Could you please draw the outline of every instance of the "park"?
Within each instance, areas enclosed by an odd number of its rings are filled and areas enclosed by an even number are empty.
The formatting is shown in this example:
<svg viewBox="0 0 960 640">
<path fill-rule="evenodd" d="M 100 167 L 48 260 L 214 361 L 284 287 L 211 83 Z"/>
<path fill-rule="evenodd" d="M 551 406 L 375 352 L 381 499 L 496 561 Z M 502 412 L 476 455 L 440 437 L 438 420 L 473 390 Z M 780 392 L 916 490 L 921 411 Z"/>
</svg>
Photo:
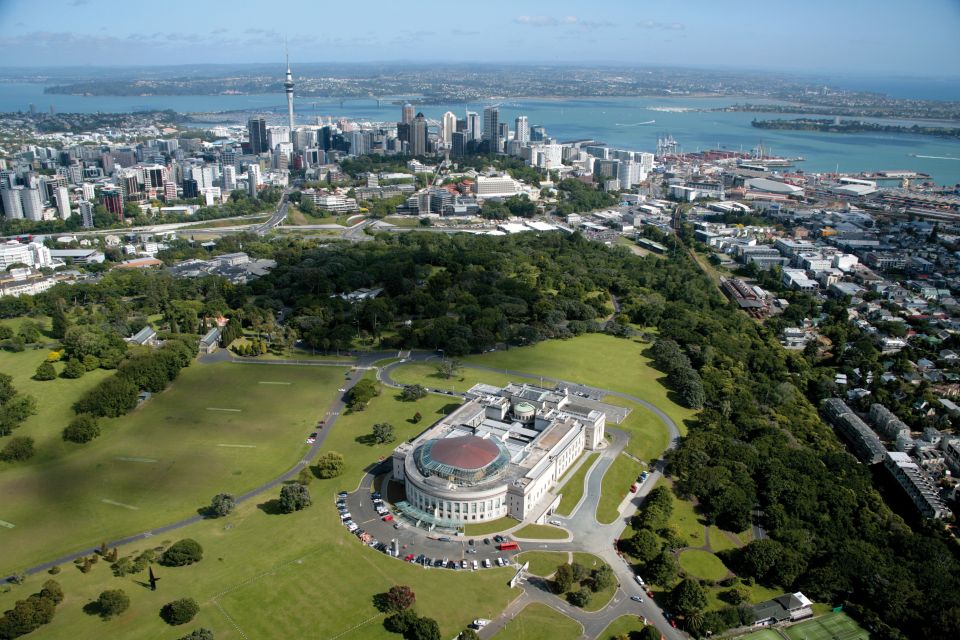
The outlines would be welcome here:
<svg viewBox="0 0 960 640">
<path fill-rule="evenodd" d="M 632 580 L 633 570 L 609 543 L 608 533 L 623 528 L 648 492 L 663 482 L 658 471 L 636 496 L 629 489 L 639 470 L 653 466 L 672 440 L 661 412 L 681 435 L 695 413 L 674 403 L 643 352 L 649 343 L 588 334 L 575 339 L 469 357 L 452 378 L 439 376 L 435 357 L 335 362 L 335 367 L 193 362 L 170 387 L 125 416 L 104 421 L 102 437 L 83 446 L 60 442 L 59 433 L 84 379 L 37 383 L 63 386 L 45 421 L 34 417 L 22 427 L 37 438 L 39 453 L 35 460 L 0 469 L 1 519 L 15 526 L 0 529 L 4 553 L 2 570 L 13 575 L 57 557 L 189 519 L 181 528 L 119 545 L 119 555 L 133 557 L 148 549 L 161 549 L 184 537 L 196 540 L 205 550 L 203 561 L 189 567 L 155 568 L 162 581 L 156 592 L 145 588 L 141 574 L 116 577 L 105 560 L 83 573 L 68 561 L 57 568 L 65 596 L 55 619 L 40 632 L 44 638 L 158 637 L 166 626 L 156 613 L 173 598 L 192 597 L 200 608 L 190 626 L 213 629 L 217 638 L 276 637 L 397 638 L 387 630 L 372 597 L 400 583 L 416 592 L 416 611 L 436 620 L 444 637 L 451 637 L 479 617 L 496 621 L 482 636 L 503 639 L 578 637 L 585 629 L 602 638 L 608 626 L 618 632 L 640 631 L 639 611 L 666 602 L 669 589 L 655 586 L 655 601 L 638 605 L 625 596 L 642 592 Z M 369 438 L 372 424 L 390 423 L 398 441 L 411 438 L 458 405 L 448 393 L 431 393 L 411 403 L 383 381 L 382 370 L 397 384 L 420 384 L 431 389 L 459 392 L 478 382 L 497 384 L 522 376 L 539 385 L 562 379 L 605 391 L 604 401 L 631 409 L 601 455 L 585 455 L 561 481 L 562 489 L 576 485 L 560 513 L 565 537 L 512 520 L 495 527 L 563 556 L 583 550 L 614 570 L 619 586 L 598 594 L 584 613 L 536 587 L 555 558 L 533 556 L 529 577 L 518 588 L 507 585 L 517 566 L 469 572 L 429 570 L 374 552 L 351 536 L 330 506 L 338 491 L 355 491 L 372 466 L 395 446 Z M 687 538 L 678 556 L 683 571 L 709 581 L 727 576 L 727 569 L 713 552 L 745 543 L 739 534 L 705 524 L 691 503 L 678 499 L 670 524 Z M 327 420 L 317 452 L 336 451 L 344 456 L 340 477 L 306 479 L 314 505 L 287 515 L 272 508 L 278 488 L 256 494 L 256 489 L 298 467 L 312 448 L 303 442 L 321 418 Z M 84 613 L 84 607 L 108 589 L 123 588 L 130 597 L 130 609 L 109 621 Z M 29 376 L 44 353 L 0 354 L 4 370 L 15 372 L 15 384 L 30 388 Z M 380 390 L 361 411 L 343 411 L 342 390 L 360 380 L 371 380 Z M 252 494 L 224 518 L 195 517 L 216 493 Z M 6 609 L 50 576 L 43 570 L 0 595 L 0 609 Z M 769 598 L 771 591 L 756 587 L 747 595 L 752 602 Z M 719 587 L 707 589 L 711 606 L 720 606 Z M 604 535 L 589 539 L 590 527 Z"/>
</svg>

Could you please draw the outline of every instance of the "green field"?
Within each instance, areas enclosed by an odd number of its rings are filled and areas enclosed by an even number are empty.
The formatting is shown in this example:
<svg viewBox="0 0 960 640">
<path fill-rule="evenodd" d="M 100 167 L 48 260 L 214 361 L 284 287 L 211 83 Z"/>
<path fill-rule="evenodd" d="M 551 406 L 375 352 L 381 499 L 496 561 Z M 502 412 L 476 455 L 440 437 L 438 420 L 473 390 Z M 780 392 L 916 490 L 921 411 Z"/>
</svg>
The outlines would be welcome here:
<svg viewBox="0 0 960 640">
<path fill-rule="evenodd" d="M 742 636 L 738 636 L 738 640 L 783 640 L 783 637 L 777 631 L 770 629 L 762 629 Z"/>
<path fill-rule="evenodd" d="M 518 520 L 510 517 L 505 517 L 486 522 L 466 524 L 464 534 L 468 536 L 481 536 L 489 534 L 494 534 L 511 528 L 520 524 Z"/>
<path fill-rule="evenodd" d="M 248 637 L 310 637 L 396 640 L 397 636 L 386 632 L 371 597 L 396 583 L 411 585 L 417 596 L 417 610 L 438 620 L 444 637 L 451 637 L 476 617 L 494 618 L 518 592 L 505 586 L 512 570 L 508 568 L 465 573 L 427 570 L 395 560 L 362 546 L 340 524 L 333 506 L 333 493 L 343 488 L 354 489 L 368 463 L 390 452 L 394 445 L 365 445 L 371 424 L 386 421 L 395 425 L 398 439 L 411 437 L 423 429 L 406 421 L 416 409 L 428 420 L 440 417 L 449 399 L 429 397 L 412 404 L 397 401 L 388 392 L 374 399 L 365 411 L 341 416 L 332 429 L 325 447 L 345 454 L 344 476 L 331 480 L 314 480 L 310 486 L 314 506 L 292 515 L 271 515 L 260 507 L 278 495 L 276 491 L 243 505 L 225 519 L 202 521 L 157 540 L 155 545 L 189 536 L 201 542 L 206 558 L 198 565 L 178 569 L 156 568 L 162 580 L 155 594 L 139 585 L 143 575 L 114 579 L 102 561 L 86 576 L 70 565 L 58 576 L 67 596 L 54 621 L 35 635 L 45 638 L 77 640 L 86 638 L 119 637 L 137 639 L 179 637 L 198 625 L 213 629 L 218 640 L 241 639 L 237 626 Z M 83 613 L 82 606 L 106 588 L 124 588 L 132 600 L 130 611 L 107 623 Z M 202 610 L 193 623 L 177 629 L 168 628 L 158 616 L 159 607 L 176 597 L 194 597 Z M 34 576 L 8 594 L 0 594 L 0 611 L 11 607 L 15 599 L 36 591 L 47 575 Z M 315 376 L 327 368 L 276 367 L 227 365 L 245 371 L 255 371 L 274 380 L 284 372 L 308 370 Z M 141 544 L 121 549 L 121 555 L 146 548 Z M 339 380 L 343 372 L 333 369 Z"/>
<path fill-rule="evenodd" d="M 509 369 L 550 376 L 570 381 L 632 394 L 648 401 L 660 408 L 676 422 L 681 432 L 685 432 L 684 421 L 693 418 L 696 412 L 679 406 L 669 399 L 667 389 L 658 381 L 666 376 L 648 365 L 650 360 L 641 354 L 650 344 L 637 340 L 622 339 L 602 334 L 586 334 L 573 339 L 545 341 L 530 347 L 524 347 L 467 357 L 466 362 L 496 369 Z M 624 404 L 623 400 L 608 396 L 607 401 L 616 404 Z M 609 365 L 618 362 L 618 367 Z M 636 362 L 636 366 L 630 366 L 631 362 Z"/>
<path fill-rule="evenodd" d="M 391 372 L 391 376 L 395 382 L 405 385 L 419 384 L 427 388 L 457 391 L 466 391 L 475 384 L 481 382 L 494 385 L 505 385 L 512 381 L 522 383 L 522 379 L 513 380 L 508 376 L 501 373 L 496 373 L 467 368 L 463 368 L 450 378 L 445 378 L 435 371 L 439 360 L 431 362 L 413 362 L 405 363 L 394 368 Z"/>
<path fill-rule="evenodd" d="M 547 539 L 554 540 L 567 538 L 570 534 L 564 529 L 550 525 L 544 525 L 530 524 L 512 533 L 516 538 L 535 539 Z"/>
<path fill-rule="evenodd" d="M 528 571 L 535 575 L 546 577 L 553 574 L 558 566 L 569 562 L 569 554 L 565 552 L 541 551 L 528 551 L 520 554 L 516 557 L 517 564 L 523 564 L 525 561 L 530 563 Z"/>
<path fill-rule="evenodd" d="M 305 439 L 334 396 L 344 376 L 342 370 L 324 367 L 260 366 L 229 364 L 203 365 L 195 363 L 183 371 L 174 385 L 125 417 L 102 421 L 102 436 L 86 445 L 57 442 L 66 416 L 50 424 L 34 425 L 33 419 L 18 431 L 28 435 L 35 431 L 44 447 L 37 459 L 0 470 L 0 519 L 15 524 L 13 529 L 0 529 L 0 544 L 4 549 L 0 571 L 14 571 L 77 549 L 133 534 L 195 514 L 215 494 L 221 492 L 242 493 L 292 467 L 306 450 Z M 63 396 L 44 395 L 42 403 L 63 414 L 74 397 L 65 386 Z M 93 371 L 77 381 L 52 381 L 38 384 L 84 383 Z"/>
<path fill-rule="evenodd" d="M 684 571 L 692 577 L 715 581 L 723 579 L 728 573 L 728 569 L 718 557 L 708 551 L 691 549 L 680 552 L 679 559 L 679 564 Z"/>
<path fill-rule="evenodd" d="M 673 512 L 668 524 L 677 530 L 685 541 L 687 546 L 698 547 L 705 545 L 704 523 L 696 512 L 695 507 L 692 502 L 675 497 Z"/>
<path fill-rule="evenodd" d="M 783 633 L 791 640 L 869 640 L 870 634 L 859 626 L 852 618 L 842 613 L 830 613 L 805 622 L 782 629 Z"/>
<path fill-rule="evenodd" d="M 621 454 L 614 461 L 603 476 L 601 494 L 597 510 L 596 518 L 600 523 L 607 524 L 614 522 L 619 516 L 619 507 L 624 498 L 629 492 L 631 486 L 643 468 L 640 464 L 630 457 Z"/>
<path fill-rule="evenodd" d="M 591 453 L 580 454 L 584 458 L 580 467 L 575 473 L 569 476 L 561 487 L 559 491 L 562 495 L 561 500 L 556 510 L 559 515 L 570 515 L 572 511 L 580 501 L 584 493 L 584 480 L 587 473 L 596 460 L 599 454 L 595 452 Z"/>
<path fill-rule="evenodd" d="M 543 604 L 535 603 L 527 606 L 499 632 L 494 636 L 495 640 L 573 640 L 580 637 L 582 628 L 580 624 L 561 613 Z"/>
<path fill-rule="evenodd" d="M 605 628 L 598 638 L 598 640 L 615 640 L 622 635 L 628 635 L 632 633 L 640 633 L 645 626 L 639 616 L 625 615 L 618 618 Z"/>
<path fill-rule="evenodd" d="M 735 535 L 720 529 L 715 525 L 709 525 L 709 542 L 711 551 L 716 552 L 733 549 L 739 547 L 731 536 Z"/>
<path fill-rule="evenodd" d="M 651 411 L 641 405 L 624 399 L 611 396 L 607 396 L 606 401 L 612 404 L 631 408 L 631 412 L 621 424 L 615 424 L 608 421 L 608 426 L 625 430 L 630 437 L 624 451 L 639 459 L 647 462 L 660 458 L 669 443 L 669 432 L 658 417 Z M 681 432 L 685 433 L 684 423 L 678 423 Z"/>
</svg>

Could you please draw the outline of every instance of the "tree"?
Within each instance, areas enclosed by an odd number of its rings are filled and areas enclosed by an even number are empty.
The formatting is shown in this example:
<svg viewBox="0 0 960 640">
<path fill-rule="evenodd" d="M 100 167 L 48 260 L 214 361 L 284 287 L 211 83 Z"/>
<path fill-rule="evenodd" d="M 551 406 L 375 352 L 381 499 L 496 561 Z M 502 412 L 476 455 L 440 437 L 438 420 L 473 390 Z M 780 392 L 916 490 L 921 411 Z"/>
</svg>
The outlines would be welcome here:
<svg viewBox="0 0 960 640">
<path fill-rule="evenodd" d="M 380 394 L 380 391 L 377 384 L 371 380 L 367 379 L 362 379 L 347 392 L 346 399 L 348 408 L 352 411 L 359 411 L 364 409 L 369 401 Z"/>
<path fill-rule="evenodd" d="M 58 301 L 51 315 L 52 321 L 51 333 L 54 338 L 58 339 L 63 339 L 69 326 L 69 319 L 65 310 L 63 301 Z"/>
<path fill-rule="evenodd" d="M 279 507 L 282 513 L 290 513 L 304 509 L 312 504 L 310 495 L 307 487 L 297 483 L 292 483 L 282 487 L 279 500 Z"/>
<path fill-rule="evenodd" d="M 316 468 L 317 476 L 322 479 L 328 479 L 338 477 L 343 472 L 344 460 L 342 454 L 332 451 L 318 457 Z"/>
<path fill-rule="evenodd" d="M 41 332 L 38 325 L 34 322 L 29 320 L 25 320 L 20 325 L 18 334 L 26 343 L 31 344 L 38 342 L 41 337 Z"/>
<path fill-rule="evenodd" d="M 39 594 L 33 594 L 26 599 L 16 601 L 12 609 L 6 610 L 0 620 L 0 639 L 16 638 L 29 633 L 51 621 L 55 614 L 56 603 L 52 600 Z"/>
<path fill-rule="evenodd" d="M 462 363 L 456 359 L 443 358 L 436 366 L 436 370 L 439 375 L 445 379 L 450 379 L 462 369 Z"/>
<path fill-rule="evenodd" d="M 405 635 L 410 640 L 441 640 L 441 635 L 439 625 L 436 620 L 426 617 L 419 617 L 409 627 Z"/>
<path fill-rule="evenodd" d="M 35 452 L 34 445 L 34 441 L 32 437 L 13 437 L 0 451 L 0 460 L 7 462 L 24 461 L 32 457 Z"/>
<path fill-rule="evenodd" d="M 163 552 L 159 560 L 160 564 L 167 566 L 186 566 L 202 560 L 203 554 L 202 546 L 194 540 L 187 538 L 176 542 Z"/>
<path fill-rule="evenodd" d="M 61 585 L 57 582 L 53 580 L 48 580 L 43 583 L 43 586 L 40 592 L 40 596 L 43 597 L 48 598 L 56 604 L 62 602 L 64 595 Z"/>
<path fill-rule="evenodd" d="M 649 580 L 654 583 L 663 586 L 667 586 L 673 582 L 677 576 L 679 568 L 676 560 L 671 552 L 664 550 L 651 561 L 647 566 L 646 570 Z"/>
<path fill-rule="evenodd" d="M 401 399 L 405 401 L 415 401 L 426 396 L 427 392 L 423 386 L 418 384 L 414 384 L 412 385 L 408 385 L 404 387 L 401 393 Z"/>
<path fill-rule="evenodd" d="M 472 628 L 468 628 L 460 632 L 458 640 L 480 640 L 480 637 L 476 630 Z"/>
<path fill-rule="evenodd" d="M 179 640 L 214 640 L 214 635 L 212 631 L 205 628 L 199 628 L 180 638 Z"/>
<path fill-rule="evenodd" d="M 36 401 L 32 396 L 21 394 L 16 394 L 0 406 L 0 436 L 8 435 L 24 421 L 30 416 L 35 414 L 37 410 Z"/>
<path fill-rule="evenodd" d="M 55 368 L 50 362 L 44 361 L 37 368 L 33 378 L 39 381 L 47 381 L 55 379 L 57 374 Z"/>
<path fill-rule="evenodd" d="M 625 539 L 621 539 L 621 545 L 624 552 L 631 556 L 638 559 L 642 564 L 648 562 L 652 559 L 660 552 L 661 544 L 656 534 L 652 530 L 644 528 L 639 531 L 631 537 Z"/>
<path fill-rule="evenodd" d="M 592 571 L 591 580 L 591 589 L 595 592 L 601 591 L 610 587 L 616 583 L 616 578 L 610 566 L 605 564 Z"/>
<path fill-rule="evenodd" d="M 127 610 L 130 605 L 130 599 L 122 589 L 106 590 L 100 593 L 97 602 L 97 608 L 100 616 L 107 619 L 120 614 Z"/>
<path fill-rule="evenodd" d="M 567 597 L 568 601 L 573 605 L 579 607 L 585 607 L 589 602 L 591 597 L 591 593 L 590 589 L 584 586 L 577 590 L 569 593 Z"/>
<path fill-rule="evenodd" d="M 222 493 L 215 495 L 208 510 L 208 514 L 214 517 L 222 517 L 231 513 L 235 506 L 235 498 L 230 494 Z"/>
<path fill-rule="evenodd" d="M 573 562 L 570 566 L 571 566 L 571 572 L 573 581 L 578 583 L 583 581 L 590 575 L 590 571 L 583 565 L 577 562 Z"/>
<path fill-rule="evenodd" d="M 394 441 L 395 439 L 394 429 L 392 425 L 388 423 L 378 423 L 373 426 L 373 436 L 375 441 L 379 444 L 390 443 Z"/>
<path fill-rule="evenodd" d="M 566 563 L 557 566 L 553 578 L 554 593 L 561 594 L 567 592 L 572 587 L 575 582 L 572 569 L 570 565 Z"/>
<path fill-rule="evenodd" d="M 88 413 L 100 417 L 117 417 L 125 414 L 136 406 L 139 390 L 135 384 L 125 378 L 115 375 L 105 379 L 90 390 L 73 405 L 74 410 L 79 413 Z"/>
<path fill-rule="evenodd" d="M 87 370 L 81 359 L 76 358 L 72 358 L 67 361 L 65 368 L 61 374 L 62 377 L 70 379 L 74 379 L 82 377 Z"/>
<path fill-rule="evenodd" d="M 405 610 L 413 606 L 416 600 L 415 594 L 409 586 L 401 585 L 394 585 L 388 591 L 386 595 L 385 600 L 388 610 L 394 612 Z"/>
<path fill-rule="evenodd" d="M 62 436 L 64 440 L 76 443 L 86 443 L 99 436 L 101 431 L 96 417 L 88 414 L 82 414 L 73 418 L 63 432 Z"/>
<path fill-rule="evenodd" d="M 192 598 L 183 598 L 165 604 L 161 609 L 160 616 L 164 621 L 173 626 L 184 624 L 192 620 L 200 609 L 196 601 Z"/>
<path fill-rule="evenodd" d="M 418 618 L 417 614 L 411 609 L 407 609 L 396 612 L 384 619 L 384 627 L 390 632 L 402 634 L 406 634 Z"/>
<path fill-rule="evenodd" d="M 702 587 L 698 581 L 691 578 L 684 578 L 671 592 L 671 601 L 675 610 L 685 615 L 695 612 L 703 611 L 707 604 L 707 597 Z"/>
<path fill-rule="evenodd" d="M 17 391 L 13 385 L 13 380 L 11 376 L 0 372 L 0 405 L 4 404 L 16 395 Z M 0 327 L 4 327 L 4 325 L 0 325 Z"/>
</svg>

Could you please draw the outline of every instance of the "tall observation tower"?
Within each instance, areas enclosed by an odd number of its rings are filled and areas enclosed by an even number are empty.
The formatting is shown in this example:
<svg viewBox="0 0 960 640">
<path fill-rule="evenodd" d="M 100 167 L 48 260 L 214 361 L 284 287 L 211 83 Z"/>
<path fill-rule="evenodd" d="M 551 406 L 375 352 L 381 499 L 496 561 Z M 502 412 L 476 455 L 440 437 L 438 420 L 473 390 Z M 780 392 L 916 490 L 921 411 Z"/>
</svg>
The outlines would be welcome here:
<svg viewBox="0 0 960 640">
<path fill-rule="evenodd" d="M 294 84 L 289 63 L 289 57 L 287 54 L 287 67 L 284 85 L 286 94 L 288 110 L 288 122 L 291 133 L 292 134 L 294 127 L 294 111 L 293 104 Z"/>
</svg>

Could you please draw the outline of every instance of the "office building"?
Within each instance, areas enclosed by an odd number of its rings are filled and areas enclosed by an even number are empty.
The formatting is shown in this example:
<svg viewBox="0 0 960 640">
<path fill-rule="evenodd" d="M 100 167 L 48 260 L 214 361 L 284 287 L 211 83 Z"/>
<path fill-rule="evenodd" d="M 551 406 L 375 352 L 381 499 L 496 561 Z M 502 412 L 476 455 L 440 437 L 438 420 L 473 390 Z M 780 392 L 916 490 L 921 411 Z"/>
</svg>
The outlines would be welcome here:
<svg viewBox="0 0 960 640">
<path fill-rule="evenodd" d="M 530 128 L 530 142 L 544 142 L 546 138 L 546 132 L 545 128 L 541 125 L 535 125 Z"/>
<path fill-rule="evenodd" d="M 467 150 L 468 132 L 458 131 L 452 134 L 451 151 L 451 155 L 455 157 L 461 157 L 467 155 Z"/>
<path fill-rule="evenodd" d="M 104 206 L 108 212 L 116 216 L 121 222 L 123 219 L 123 197 L 121 191 L 114 189 L 101 189 L 101 199 Z"/>
<path fill-rule="evenodd" d="M 414 109 L 413 105 L 407 103 L 403 105 L 402 110 L 401 123 L 408 124 L 412 122 L 414 118 Z"/>
<path fill-rule="evenodd" d="M 95 185 L 92 183 L 85 182 L 81 185 L 82 191 L 82 196 L 84 200 L 91 201 L 95 199 Z"/>
<path fill-rule="evenodd" d="M 23 217 L 28 220 L 35 221 L 39 221 L 43 219 L 43 200 L 41 199 L 40 190 L 36 188 L 26 188 L 20 191 L 21 199 L 21 203 L 23 211 Z"/>
<path fill-rule="evenodd" d="M 94 228 L 94 215 L 93 210 L 94 208 L 92 202 L 85 200 L 81 200 L 78 204 L 83 228 Z"/>
<path fill-rule="evenodd" d="M 68 219 L 71 215 L 69 192 L 68 188 L 65 186 L 57 186 L 54 196 L 54 201 L 56 205 L 59 217 L 64 220 Z"/>
<path fill-rule="evenodd" d="M 409 154 L 415 156 L 426 155 L 428 146 L 428 131 L 426 118 L 423 113 L 418 113 L 410 124 Z"/>
<path fill-rule="evenodd" d="M 269 147 L 266 120 L 263 116 L 259 116 L 248 119 L 248 135 L 251 153 L 257 155 L 268 151 Z"/>
<path fill-rule="evenodd" d="M 0 200 L 2 202 L 5 219 L 24 219 L 20 193 L 25 187 L 17 185 L 0 189 Z"/>
<path fill-rule="evenodd" d="M 290 135 L 291 130 L 285 126 L 268 127 L 268 140 L 269 150 L 275 150 L 278 145 L 291 142 Z"/>
<path fill-rule="evenodd" d="M 258 189 L 261 183 L 260 165 L 252 164 L 247 166 L 248 184 L 248 194 L 252 197 L 257 197 Z"/>
<path fill-rule="evenodd" d="M 530 141 L 530 130 L 527 116 L 518 116 L 515 121 L 515 127 L 514 140 L 515 140 L 521 143 L 526 143 Z"/>
<path fill-rule="evenodd" d="M 236 167 L 232 165 L 225 165 L 221 177 L 223 190 L 228 193 L 236 189 Z"/>
<path fill-rule="evenodd" d="M 466 131 L 468 135 L 468 141 L 478 141 L 482 140 L 481 122 L 479 114 L 475 112 L 467 111 L 466 114 Z"/>
<path fill-rule="evenodd" d="M 487 143 L 489 152 L 492 153 L 498 153 L 501 147 L 499 119 L 499 108 L 494 106 L 484 108 L 483 117 L 483 125 L 482 140 Z"/>
</svg>

